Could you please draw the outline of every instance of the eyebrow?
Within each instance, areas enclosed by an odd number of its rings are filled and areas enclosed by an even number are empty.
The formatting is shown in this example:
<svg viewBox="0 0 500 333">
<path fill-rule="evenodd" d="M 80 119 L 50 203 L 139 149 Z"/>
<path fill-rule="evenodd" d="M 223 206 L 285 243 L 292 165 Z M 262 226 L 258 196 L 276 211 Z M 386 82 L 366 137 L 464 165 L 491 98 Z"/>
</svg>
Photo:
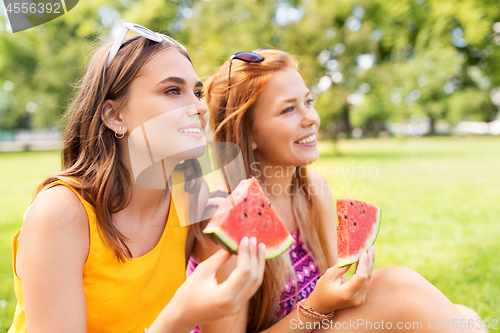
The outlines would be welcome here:
<svg viewBox="0 0 500 333">
<path fill-rule="evenodd" d="M 297 99 L 295 98 L 288 98 L 290 99 L 286 99 L 282 101 L 281 101 L 280 105 L 282 105 L 288 103 L 293 103 L 297 101 Z M 307 96 L 311 94 L 312 93 L 308 90 L 306 94 L 304 95 Z"/>
<path fill-rule="evenodd" d="M 180 77 L 168 77 L 159 82 L 156 86 L 171 82 L 180 84 L 181 85 L 187 85 L 186 80 Z M 196 82 L 195 87 L 203 87 L 203 83 L 201 81 L 197 81 L 199 82 Z"/>
</svg>

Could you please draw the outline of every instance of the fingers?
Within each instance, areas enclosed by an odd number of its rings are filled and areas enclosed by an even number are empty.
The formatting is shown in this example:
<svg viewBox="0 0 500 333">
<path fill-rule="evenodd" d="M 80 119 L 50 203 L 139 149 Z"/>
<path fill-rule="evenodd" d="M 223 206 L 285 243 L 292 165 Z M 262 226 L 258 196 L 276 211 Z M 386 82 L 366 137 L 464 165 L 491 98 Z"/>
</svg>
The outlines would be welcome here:
<svg viewBox="0 0 500 333">
<path fill-rule="evenodd" d="M 252 272 L 252 261 L 255 265 L 255 262 L 251 257 L 252 246 L 253 248 L 253 256 L 256 256 L 256 246 L 250 244 L 250 243 L 254 244 L 247 238 L 249 237 L 244 237 L 241 241 L 238 250 L 237 266 L 233 271 L 229 277 L 223 284 L 227 288 L 232 289 L 235 293 L 241 291 L 245 286 Z"/>
<path fill-rule="evenodd" d="M 256 274 L 257 274 L 258 266 L 258 255 L 257 240 L 255 237 L 251 237 L 250 240 L 250 265 L 251 273 Z"/>
<path fill-rule="evenodd" d="M 243 299 L 247 300 L 256 292 L 260 285 L 261 285 L 265 266 L 265 245 L 260 243 L 258 247 L 256 238 L 250 238 L 250 256 L 252 260 L 252 264 L 250 272 L 244 278 L 246 282 L 245 286 L 241 290 L 239 296 Z"/>
<path fill-rule="evenodd" d="M 350 265 L 340 268 L 336 265 L 328 269 L 325 274 L 328 278 L 329 279 L 333 281 L 339 279 L 337 278 L 341 277 L 350 269 L 351 265 Z"/>
<path fill-rule="evenodd" d="M 364 301 L 370 280 L 373 272 L 374 260 L 374 248 L 373 246 L 368 249 L 368 253 L 366 254 L 367 258 L 367 265 L 366 278 L 363 278 L 364 281 L 359 281 L 363 283 L 362 284 L 357 293 L 358 298 L 363 300 L 361 301 L 364 302 Z"/>
<path fill-rule="evenodd" d="M 368 278 L 371 278 L 373 272 L 375 256 L 375 250 L 374 246 L 371 246 L 368 250 L 368 268 L 367 275 L 368 273 Z"/>
<path fill-rule="evenodd" d="M 240 295 L 241 299 L 248 300 L 253 296 L 260 286 L 262 282 L 265 268 L 265 244 L 260 243 L 256 250 L 257 250 L 256 255 L 256 266 L 252 268 L 251 274 L 247 278 L 247 283 L 244 289 L 242 289 Z"/>
<path fill-rule="evenodd" d="M 354 295 L 364 287 L 367 282 L 368 278 L 368 257 L 366 253 L 363 253 L 360 258 L 359 263 L 357 269 L 355 273 L 346 284 L 343 285 L 346 290 L 349 294 Z"/>
<path fill-rule="evenodd" d="M 260 282 L 259 285 L 262 283 L 265 267 L 265 253 L 266 245 L 262 243 L 260 245 L 259 243 L 258 254 L 258 274 Z"/>
<path fill-rule="evenodd" d="M 360 275 L 368 277 L 368 258 L 367 253 L 363 253 L 360 257 L 355 274 L 360 274 Z"/>
</svg>

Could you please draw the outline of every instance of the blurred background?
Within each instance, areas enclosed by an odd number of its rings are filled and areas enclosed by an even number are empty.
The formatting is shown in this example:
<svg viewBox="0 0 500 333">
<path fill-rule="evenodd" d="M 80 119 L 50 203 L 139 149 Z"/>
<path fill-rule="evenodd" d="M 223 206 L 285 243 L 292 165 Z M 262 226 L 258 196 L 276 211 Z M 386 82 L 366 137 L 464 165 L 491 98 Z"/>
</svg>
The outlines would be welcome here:
<svg viewBox="0 0 500 333">
<path fill-rule="evenodd" d="M 321 159 L 313 165 L 327 176 L 336 197 L 353 197 L 381 206 L 383 211 L 382 229 L 377 244 L 377 268 L 402 265 L 416 269 L 453 301 L 471 306 L 492 323 L 500 318 L 499 218 L 500 214 L 500 0 L 241 0 L 237 1 L 219 0 L 83 0 L 70 12 L 41 26 L 12 34 L 6 16 L 4 4 L 0 2 L 0 161 L 0 333 L 10 326 L 16 302 L 12 282 L 12 238 L 22 222 L 22 214 L 30 202 L 35 187 L 43 178 L 60 169 L 61 117 L 74 94 L 73 87 L 83 75 L 93 50 L 114 39 L 124 21 L 133 22 L 174 37 L 187 47 L 197 73 L 202 80 L 215 73 L 219 66 L 237 51 L 275 47 L 297 56 L 305 82 L 316 97 L 315 107 L 321 117 L 320 138 Z"/>
</svg>

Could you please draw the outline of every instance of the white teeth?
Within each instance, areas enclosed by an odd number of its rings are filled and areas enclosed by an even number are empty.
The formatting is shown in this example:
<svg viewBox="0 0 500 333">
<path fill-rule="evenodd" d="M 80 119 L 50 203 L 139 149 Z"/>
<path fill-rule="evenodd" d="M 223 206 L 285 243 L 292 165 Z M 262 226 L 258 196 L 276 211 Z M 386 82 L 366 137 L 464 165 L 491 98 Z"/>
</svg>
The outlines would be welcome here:
<svg viewBox="0 0 500 333">
<path fill-rule="evenodd" d="M 199 128 L 186 128 L 188 129 L 183 129 L 179 130 L 179 132 L 184 133 L 184 132 L 191 133 L 201 133 L 201 129 Z"/>
<path fill-rule="evenodd" d="M 312 142 L 316 140 L 316 138 L 315 134 L 312 135 L 303 139 L 299 141 L 296 142 L 300 144 Z"/>
</svg>

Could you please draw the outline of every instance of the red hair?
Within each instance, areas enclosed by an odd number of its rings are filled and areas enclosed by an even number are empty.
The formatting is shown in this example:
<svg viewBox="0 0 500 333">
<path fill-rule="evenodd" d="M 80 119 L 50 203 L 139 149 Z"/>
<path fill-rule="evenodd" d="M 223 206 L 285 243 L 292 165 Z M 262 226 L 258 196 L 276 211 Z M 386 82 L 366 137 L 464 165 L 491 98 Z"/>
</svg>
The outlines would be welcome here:
<svg viewBox="0 0 500 333">
<path fill-rule="evenodd" d="M 207 104 L 209 111 L 210 126 L 216 142 L 231 142 L 236 144 L 240 147 L 244 159 L 247 176 L 259 176 L 251 166 L 256 162 L 251 145 L 251 138 L 253 134 L 254 106 L 256 101 L 271 79 L 277 72 L 290 68 L 299 70 L 297 61 L 288 54 L 277 50 L 265 50 L 256 52 L 264 57 L 264 61 L 257 63 L 249 63 L 238 60 L 233 61 L 231 71 L 231 79 L 229 93 L 226 102 L 226 94 L 228 87 L 228 77 L 229 61 L 223 64 L 219 70 L 207 83 Z M 292 196 L 294 214 L 301 233 L 308 249 L 312 251 L 322 274 L 333 264 L 329 251 L 328 242 L 321 213 L 322 209 L 318 198 L 308 192 L 310 181 L 307 175 L 307 168 L 303 166 L 298 166 L 292 179 L 293 189 L 303 189 L 293 191 Z M 287 270 L 290 266 L 289 258 L 285 255 L 274 259 L 266 261 L 266 268 L 263 282 L 260 288 L 250 301 L 249 320 L 252 332 L 259 332 L 271 326 L 276 320 L 274 314 L 276 305 L 281 296 L 281 290 L 286 278 Z"/>
</svg>

